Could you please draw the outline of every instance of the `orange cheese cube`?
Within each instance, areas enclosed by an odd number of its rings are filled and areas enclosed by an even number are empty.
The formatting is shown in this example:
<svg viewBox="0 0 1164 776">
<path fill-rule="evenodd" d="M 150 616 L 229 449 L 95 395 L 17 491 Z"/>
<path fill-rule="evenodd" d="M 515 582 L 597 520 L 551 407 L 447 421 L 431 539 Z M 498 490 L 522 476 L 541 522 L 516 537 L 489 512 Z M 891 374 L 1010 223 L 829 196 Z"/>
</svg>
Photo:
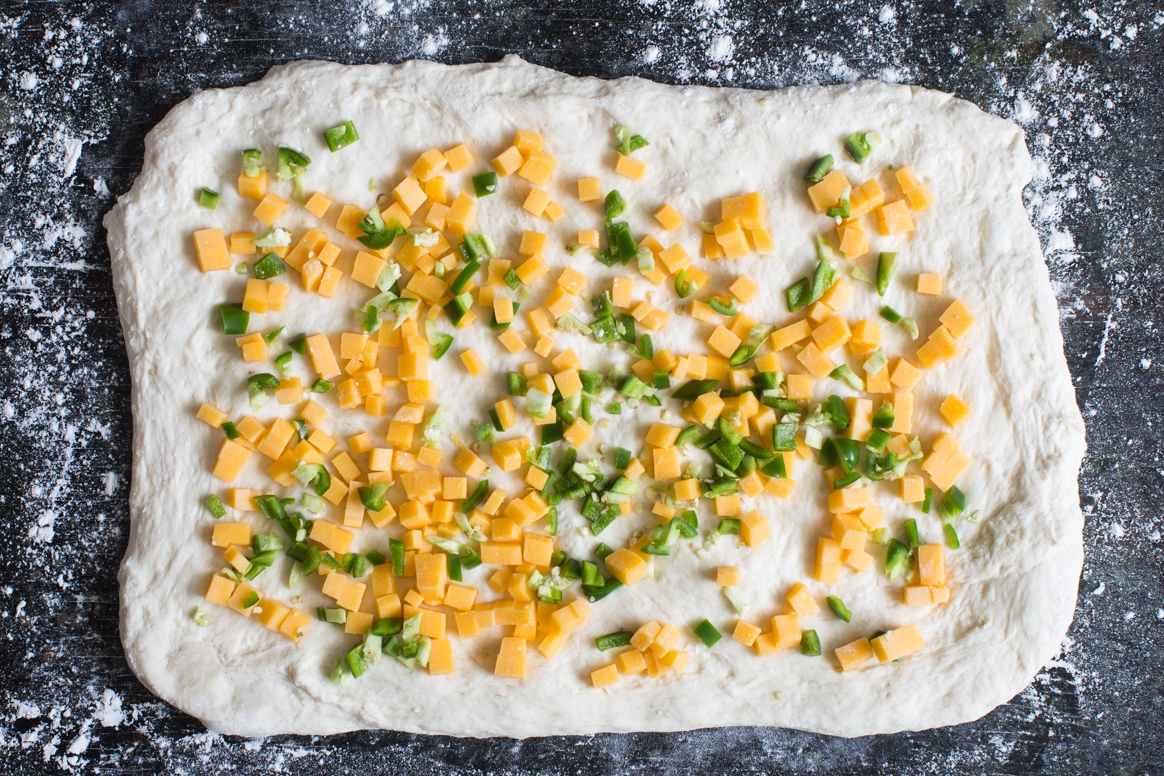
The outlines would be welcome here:
<svg viewBox="0 0 1164 776">
<path fill-rule="evenodd" d="M 212 577 L 204 598 L 208 602 L 224 606 L 228 604 L 235 587 L 235 583 L 227 577 L 215 573 Z"/>
<path fill-rule="evenodd" d="M 881 664 L 897 660 L 923 648 L 926 644 L 915 624 L 909 624 L 895 629 L 873 639 L 871 643 L 871 649 Z"/>
<path fill-rule="evenodd" d="M 749 647 L 753 646 L 762 632 L 760 628 L 739 618 L 736 623 L 732 636 L 733 639 Z"/>
<path fill-rule="evenodd" d="M 599 178 L 590 177 L 592 178 L 582 178 L 577 181 L 579 201 L 586 202 L 592 202 L 600 200 L 602 197 Z"/>
<path fill-rule="evenodd" d="M 851 332 L 846 322 L 838 315 L 834 315 L 812 331 L 812 338 L 822 353 L 826 354 L 846 343 L 851 339 Z"/>
<path fill-rule="evenodd" d="M 736 279 L 729 288 L 730 292 L 741 302 L 745 304 L 751 301 L 756 295 L 760 291 L 760 287 L 748 275 L 740 275 Z"/>
<path fill-rule="evenodd" d="M 916 289 L 917 293 L 927 295 L 941 295 L 943 283 L 941 275 L 930 273 L 921 273 L 917 276 L 916 283 Z"/>
<path fill-rule="evenodd" d="M 820 380 L 826 378 L 837 365 L 814 343 L 810 343 L 797 355 L 797 359 L 815 379 Z"/>
<path fill-rule="evenodd" d="M 632 675 L 644 672 L 646 669 L 646 662 L 643 653 L 636 649 L 628 649 L 618 655 L 617 662 L 620 670 L 627 675 Z"/>
<path fill-rule="evenodd" d="M 642 162 L 627 155 L 619 154 L 615 167 L 615 172 L 633 180 L 642 180 L 646 173 L 646 165 Z"/>
<path fill-rule="evenodd" d="M 805 584 L 797 582 L 789 591 L 786 595 L 786 600 L 795 613 L 802 617 L 809 617 L 819 612 L 819 606 Z"/>
<path fill-rule="evenodd" d="M 900 482 L 900 494 L 903 502 L 908 503 L 920 503 L 924 501 L 924 482 L 920 476 L 912 475 L 905 475 Z"/>
<path fill-rule="evenodd" d="M 748 547 L 754 548 L 766 542 L 771 534 L 768 520 L 757 510 L 753 510 L 740 518 L 740 537 Z"/>
<path fill-rule="evenodd" d="M 681 430 L 679 427 L 660 423 L 654 423 L 650 428 L 644 440 L 649 445 L 657 447 L 666 448 L 673 447 L 675 442 Z"/>
<path fill-rule="evenodd" d="M 776 637 L 776 649 L 787 649 L 799 646 L 802 634 L 798 614 L 775 615 L 771 620 L 772 630 Z"/>
<path fill-rule="evenodd" d="M 428 198 L 416 177 L 408 176 L 392 190 L 392 196 L 408 216 L 412 216 Z"/>
<path fill-rule="evenodd" d="M 422 153 L 410 170 L 420 182 L 426 182 L 438 175 L 446 166 L 448 162 L 444 154 L 435 148 Z"/>
<path fill-rule="evenodd" d="M 850 671 L 858 668 L 870 660 L 875 654 L 868 638 L 862 638 L 836 649 L 835 654 L 842 671 Z"/>
<path fill-rule="evenodd" d="M 225 238 L 221 229 L 207 229 L 194 232 L 193 236 L 196 254 L 201 272 L 230 269 L 231 265 L 230 257 L 226 244 Z"/>
<path fill-rule="evenodd" d="M 726 357 L 730 357 L 741 344 L 741 339 L 723 326 L 721 325 L 716 327 L 712 334 L 707 340 L 707 344 L 715 351 Z"/>
<path fill-rule="evenodd" d="M 680 464 L 677 449 L 673 448 L 653 448 L 652 453 L 653 475 L 656 480 L 662 481 L 679 478 L 680 472 Z"/>
<path fill-rule="evenodd" d="M 874 210 L 877 221 L 878 230 L 881 235 L 888 236 L 902 234 L 915 230 L 915 225 L 911 213 L 904 200 L 899 200 L 880 206 Z"/>
<path fill-rule="evenodd" d="M 553 156 L 542 151 L 532 151 L 518 170 L 518 175 L 537 186 L 544 186 L 549 180 L 556 168 L 557 162 Z"/>
<path fill-rule="evenodd" d="M 872 352 L 880 346 L 882 330 L 878 322 L 871 320 L 863 320 L 856 323 L 852 328 L 852 337 L 848 343 L 850 351 L 855 355 L 862 355 Z"/>
<path fill-rule="evenodd" d="M 655 218 L 665 230 L 671 231 L 679 227 L 684 221 L 683 217 L 669 204 L 664 204 L 659 210 L 654 213 Z"/>
<path fill-rule="evenodd" d="M 506 637 L 501 640 L 501 648 L 495 666 L 494 675 L 503 677 L 525 679 L 527 671 L 526 641 L 520 638 Z"/>
<path fill-rule="evenodd" d="M 970 312 L 966 306 L 960 299 L 956 299 L 942 314 L 939 319 L 946 329 L 957 339 L 963 339 L 977 320 Z"/>
<path fill-rule="evenodd" d="M 446 217 L 446 228 L 455 234 L 463 235 L 469 232 L 476 218 L 476 203 L 465 192 L 461 192 L 454 201 Z"/>
<path fill-rule="evenodd" d="M 448 169 L 454 173 L 458 172 L 474 162 L 474 157 L 466 145 L 463 143 L 455 147 L 444 152 L 444 155 Z"/>
<path fill-rule="evenodd" d="M 856 550 L 863 549 L 868 538 L 864 523 L 855 516 L 846 514 L 834 514 L 831 528 L 833 536 L 838 542 L 842 550 Z"/>
<path fill-rule="evenodd" d="M 768 338 L 772 350 L 778 352 L 798 342 L 805 340 L 811 336 L 812 331 L 808 321 L 802 320 L 777 330 Z"/>
<path fill-rule="evenodd" d="M 945 585 L 946 581 L 943 548 L 942 544 L 924 544 L 917 547 L 918 580 L 920 585 L 940 587 Z"/>
<path fill-rule="evenodd" d="M 251 451 L 247 448 L 228 439 L 223 441 L 212 473 L 216 477 L 226 482 L 233 482 L 251 455 Z"/>
<path fill-rule="evenodd" d="M 896 434 L 907 434 L 912 430 L 913 393 L 905 391 L 899 391 L 892 394 L 892 404 L 894 415 L 894 423 L 887 431 Z"/>
<path fill-rule="evenodd" d="M 714 230 L 714 236 L 727 258 L 733 259 L 745 256 L 751 251 L 747 235 L 739 220 L 733 218 L 715 225 Z"/>
<path fill-rule="evenodd" d="M 620 548 L 606 558 L 605 564 L 608 572 L 625 585 L 630 586 L 640 581 L 646 576 L 647 564 L 641 555 L 626 548 Z"/>
<path fill-rule="evenodd" d="M 578 418 L 566 428 L 563 433 L 566 440 L 575 448 L 583 446 L 588 441 L 592 434 L 591 426 L 582 418 Z"/>
<path fill-rule="evenodd" d="M 576 269 L 568 266 L 561 274 L 558 278 L 557 283 L 560 288 L 570 295 L 577 296 L 584 287 L 587 281 L 587 277 Z"/>
<path fill-rule="evenodd" d="M 246 172 L 240 172 L 237 184 L 238 193 L 241 197 L 256 200 L 262 200 L 268 191 L 269 185 L 269 178 L 268 174 L 265 170 L 252 177 L 247 175 Z"/>
<path fill-rule="evenodd" d="M 838 169 L 834 169 L 819 182 L 808 188 L 807 193 L 817 213 L 824 213 L 828 208 L 838 205 L 843 192 L 851 186 L 845 174 Z"/>
<path fill-rule="evenodd" d="M 509 176 L 518 170 L 525 161 L 519 149 L 512 145 L 492 160 L 492 165 L 498 174 L 503 177 Z"/>
<path fill-rule="evenodd" d="M 846 513 L 858 511 L 868 506 L 870 502 L 868 489 L 861 487 L 850 487 L 832 491 L 828 497 L 828 508 L 831 513 Z"/>
<path fill-rule="evenodd" d="M 270 226 L 274 223 L 287 207 L 289 202 L 276 195 L 268 193 L 261 201 L 253 212 L 254 217 L 266 226 Z"/>
<path fill-rule="evenodd" d="M 952 427 L 956 428 L 960 426 L 970 417 L 972 413 L 969 407 L 959 397 L 954 394 L 950 394 L 944 399 L 939 408 L 939 411 L 942 416 Z"/>
<path fill-rule="evenodd" d="M 227 606 L 246 617 L 250 617 L 257 607 L 262 599 L 262 595 L 244 580 L 238 583 L 227 602 Z"/>
<path fill-rule="evenodd" d="M 617 683 L 619 679 L 618 669 L 614 662 L 602 667 L 602 668 L 592 671 L 590 675 L 592 686 L 598 688 L 608 686 Z"/>
<path fill-rule="evenodd" d="M 720 586 L 738 586 L 740 583 L 740 572 L 738 567 L 728 566 L 718 566 L 716 572 L 716 584 Z"/>
<path fill-rule="evenodd" d="M 546 208 L 551 202 L 551 195 L 547 192 L 539 188 L 534 188 L 528 195 L 523 203 L 522 208 L 534 216 L 540 216 L 545 212 Z"/>
</svg>

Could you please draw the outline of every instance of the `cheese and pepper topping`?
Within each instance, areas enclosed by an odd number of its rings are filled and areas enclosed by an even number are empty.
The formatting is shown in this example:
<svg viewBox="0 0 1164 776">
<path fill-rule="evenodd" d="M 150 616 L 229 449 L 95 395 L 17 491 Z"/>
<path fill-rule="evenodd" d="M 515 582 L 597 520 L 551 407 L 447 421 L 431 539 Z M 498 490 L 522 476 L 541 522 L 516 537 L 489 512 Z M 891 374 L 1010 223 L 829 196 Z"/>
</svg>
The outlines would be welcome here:
<svg viewBox="0 0 1164 776">
<path fill-rule="evenodd" d="M 627 623 L 627 630 L 596 636 L 585 631 L 594 606 L 655 576 L 665 558 L 687 546 L 700 554 L 719 541 L 756 549 L 770 540 L 782 500 L 797 498 L 797 480 L 823 476 L 828 488 L 812 560 L 782 600 L 754 604 L 761 614 L 751 617 L 740 568 L 722 565 L 683 593 L 706 598 L 708 614 L 760 657 L 791 649 L 808 658 L 830 653 L 841 672 L 898 660 L 925 647 L 923 619 L 825 647 L 812 621 L 822 618 L 822 595 L 834 620 L 885 622 L 893 613 L 854 612 L 828 588 L 846 574 L 885 575 L 907 607 L 929 607 L 950 601 L 947 549 L 960 547 L 955 519 L 976 520 L 956 482 L 973 461 L 949 431 L 925 443 L 914 431 L 915 390 L 927 373 L 968 348 L 976 317 L 956 298 L 914 352 L 886 353 L 882 338 L 885 322 L 921 339 L 917 320 L 882 304 L 880 320 L 852 320 L 844 311 L 856 294 L 886 296 L 901 262 L 897 252 L 879 252 L 870 263 L 870 239 L 912 232 L 934 197 L 910 166 L 869 171 L 879 138 L 874 131 L 853 134 L 843 149 L 870 177 L 854 182 L 826 155 L 809 167 L 802 206 L 830 220 L 815 239 L 816 269 L 784 291 L 789 317 L 758 322 L 746 308 L 763 290 L 748 274 L 748 265 L 773 246 L 764 194 L 748 191 L 713 204 L 720 220 L 701 222 L 697 257 L 668 235 L 697 216 L 666 203 L 651 209 L 660 234 L 632 234 L 624 196 L 590 176 L 565 187 L 549 141 L 524 129 L 506 149 L 431 148 L 370 208 L 307 192 L 308 156 L 280 146 L 272 176 L 259 149 L 244 150 L 237 194 L 256 203 L 242 232 L 201 229 L 191 236 L 201 272 L 233 270 L 248 277 L 242 299 L 218 305 L 218 323 L 247 367 L 246 411 L 241 417 L 205 403 L 196 416 L 224 435 L 211 473 L 228 486 L 256 462 L 268 480 L 262 490 L 232 488 L 206 498 L 223 564 L 208 579 L 205 601 L 234 610 L 295 643 L 333 626 L 351 639 L 329 670 L 336 683 L 358 677 L 386 656 L 436 675 L 482 670 L 456 658 L 455 640 L 483 638 L 495 641 L 494 675 L 520 680 L 552 661 L 569 639 L 594 639 L 594 661 L 577 672 L 595 687 L 611 687 L 623 676 L 682 674 L 694 654 L 684 640 L 714 649 L 723 636 L 714 623 Z M 521 195 L 495 204 L 554 222 L 570 209 L 592 214 L 595 228 L 578 231 L 572 266 L 552 274 L 545 257 L 560 249 L 534 228 L 512 236 L 474 232 L 478 212 L 506 187 Z M 347 331 L 250 330 L 267 313 L 323 303 L 350 282 L 370 289 Z M 496 402 L 468 441 L 445 430 L 456 411 L 455 386 L 434 385 L 428 367 L 451 351 L 468 379 L 496 386 Z M 600 539 L 612 522 L 641 514 L 646 504 L 656 524 L 621 547 L 599 542 L 590 557 L 569 557 L 556 539 L 569 523 Z M 613 173 L 634 181 L 650 180 L 650 142 L 619 124 Z M 656 348 L 651 337 L 679 313 L 705 324 L 705 337 L 684 354 Z M 456 343 L 470 326 L 491 332 L 502 350 L 531 358 L 518 372 L 491 369 L 489 354 Z M 604 428 L 659 407 L 636 450 L 603 445 Z M 625 355 L 624 365 L 606 369 L 583 361 L 571 345 L 586 338 Z M 955 430 L 973 417 L 965 399 L 951 392 L 932 410 Z M 365 430 L 341 441 L 328 433 L 332 411 L 365 418 Z M 323 133 L 332 154 L 360 140 L 350 120 Z M 729 262 L 739 270 L 727 288 L 715 288 L 699 262 Z M 608 289 L 595 286 L 585 272 L 588 256 L 620 272 Z M 298 236 L 278 223 L 300 206 L 319 223 Z M 950 279 L 920 271 L 913 290 L 939 297 Z M 271 400 L 297 409 L 295 418 L 262 417 Z M 521 478 L 515 493 L 499 487 L 493 469 Z M 880 503 L 912 516 L 893 530 Z M 469 585 L 463 572 L 486 566 L 485 583 Z M 204 188 L 199 201 L 214 210 L 220 196 Z M 194 620 L 210 627 L 212 615 L 198 608 Z M 504 256 L 498 245 L 516 243 L 516 255 Z M 724 620 L 725 602 L 739 619 Z M 516 430 L 528 418 L 533 435 Z"/>
</svg>

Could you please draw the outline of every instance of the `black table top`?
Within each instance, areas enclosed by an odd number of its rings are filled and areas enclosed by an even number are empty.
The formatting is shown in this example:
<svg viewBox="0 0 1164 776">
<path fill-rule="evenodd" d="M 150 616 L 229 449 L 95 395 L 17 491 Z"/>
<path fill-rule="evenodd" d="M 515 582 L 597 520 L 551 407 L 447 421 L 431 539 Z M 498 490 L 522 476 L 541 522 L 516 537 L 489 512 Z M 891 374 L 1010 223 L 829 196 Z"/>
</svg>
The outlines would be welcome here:
<svg viewBox="0 0 1164 776">
<path fill-rule="evenodd" d="M 0 479 L 0 755 L 2 772 L 210 773 L 229 768 L 302 772 L 708 773 L 1164 773 L 1164 610 L 1161 489 L 1161 268 L 1164 15 L 1151 4 L 1001 3 L 868 4 L 811 0 L 786 8 L 740 0 L 512 3 L 501 0 L 357 0 L 341 3 L 258 1 L 242 5 L 96 1 L 91 3 L 8 2 L 0 13 L 0 132 L 0 342 L 0 457 L 9 473 Z M 1089 434 L 1079 491 L 1086 517 L 1086 559 L 1074 624 L 1060 654 L 1019 696 L 975 723 L 920 733 L 847 740 L 770 728 L 736 728 L 673 734 L 474 741 L 372 731 L 328 738 L 223 739 L 149 694 L 129 672 L 118 640 L 116 570 L 126 544 L 131 430 L 129 380 L 100 219 L 141 168 L 143 135 L 169 108 L 200 89 L 254 81 L 275 63 L 310 57 L 357 63 L 422 57 L 448 62 L 493 61 L 510 52 L 569 73 L 611 77 L 635 73 L 662 82 L 765 87 L 878 78 L 946 90 L 1024 125 L 1039 173 L 1024 195 L 1043 245 L 1059 301 L 1066 353 Z"/>
</svg>

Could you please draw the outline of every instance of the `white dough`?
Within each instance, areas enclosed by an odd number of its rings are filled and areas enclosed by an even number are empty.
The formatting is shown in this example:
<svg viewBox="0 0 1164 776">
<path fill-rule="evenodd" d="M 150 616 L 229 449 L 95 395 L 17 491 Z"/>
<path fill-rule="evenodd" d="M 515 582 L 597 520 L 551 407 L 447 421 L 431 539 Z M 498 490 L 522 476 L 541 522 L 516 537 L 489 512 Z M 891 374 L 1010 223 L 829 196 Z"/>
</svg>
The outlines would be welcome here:
<svg viewBox="0 0 1164 776">
<path fill-rule="evenodd" d="M 646 80 L 574 78 L 509 57 L 500 63 L 451 67 L 427 62 L 353 67 L 313 61 L 278 67 L 254 85 L 199 93 L 174 108 L 147 137 L 143 172 L 106 219 L 114 279 L 133 380 L 134 445 L 130 543 L 121 568 L 121 636 L 131 669 L 154 693 L 219 732 L 244 735 L 321 734 L 375 727 L 466 736 L 528 736 L 769 724 L 850 737 L 974 721 L 1018 693 L 1057 651 L 1072 617 L 1083 556 L 1077 482 L 1085 435 L 1068 372 L 1048 272 L 1020 197 L 1032 170 L 1020 127 L 941 92 L 873 82 L 770 92 L 657 85 Z M 478 161 L 448 181 L 454 194 L 508 145 L 519 128 L 541 132 L 559 166 L 547 189 L 568 215 L 556 224 L 520 209 L 531 184 L 515 176 L 502 179 L 500 193 L 481 200 L 475 230 L 496 237 L 504 257 L 515 259 L 522 229 L 548 232 L 551 273 L 537 283 L 528 310 L 550 290 L 562 266 L 577 265 L 603 290 L 615 274 L 585 254 L 572 258 L 564 249 L 580 229 L 603 229 L 602 203 L 579 204 L 575 180 L 592 175 L 624 193 L 635 238 L 651 233 L 699 258 L 700 220 L 717 220 L 720 198 L 759 189 L 767 199 L 775 251 L 737 261 L 697 261 L 720 293 L 745 270 L 765 289 L 745 310 L 762 323 L 790 323 L 782 291 L 814 267 L 813 236 L 833 231 L 830 219 L 812 213 L 801 178 L 813 159 L 830 152 L 853 182 L 877 173 L 891 200 L 900 196 L 886 165 L 911 164 L 937 200 L 908 237 L 880 238 L 871 215 L 865 223 L 872 250 L 900 251 L 899 268 L 885 300 L 858 282 L 847 320 L 875 319 L 883 302 L 917 318 L 923 338 L 914 344 L 900 328 L 882 324 L 888 356 L 911 356 L 955 297 L 979 316 L 960 357 L 926 374 L 916 390 L 914 429 L 926 447 L 945 426 L 936 409 L 949 392 L 965 398 L 975 415 L 954 433 L 973 462 L 958 482 L 983 521 L 957 523 L 964 549 L 946 552 L 952 599 L 943 607 L 905 608 L 900 587 L 879 570 L 885 553 L 872 545 L 875 567 L 828 587 L 811 580 L 816 538 L 829 531 L 824 477 L 815 462 L 799 461 L 789 501 L 762 494 L 754 503 L 771 520 L 773 538 L 754 552 L 729 537 L 701 555 L 688 547 L 656 563 L 656 576 L 595 603 L 593 618 L 550 663 L 530 645 L 530 674 L 524 682 L 492 676 L 502 628 L 460 641 L 449 617 L 457 672 L 434 677 L 386 658 L 346 686 L 328 680 L 333 663 L 357 641 L 337 627 L 314 621 L 299 645 L 201 597 L 212 572 L 224 566 L 202 499 L 227 487 L 210 475 L 222 435 L 194 417 L 205 401 L 239 418 L 248 413 L 245 378 L 274 365 L 245 365 L 233 340 L 218 331 L 216 304 L 241 300 L 245 278 L 232 271 L 199 273 L 190 236 L 194 230 L 261 231 L 235 187 L 242 149 L 258 146 L 273 171 L 277 145 L 290 145 L 312 157 L 305 185 L 337 200 L 323 226 L 342 247 L 348 269 L 358 246 L 333 228 L 342 203 L 367 207 L 399 181 L 422 151 L 468 143 Z M 848 625 L 824 610 L 801 624 L 819 632 L 825 656 L 810 659 L 791 649 L 763 659 L 729 637 L 737 618 L 713 581 L 716 565 L 740 566 L 750 621 L 768 628 L 792 583 L 806 581 L 823 607 L 826 594 L 840 595 L 854 615 Z M 480 322 L 464 332 L 430 372 L 455 419 L 448 429 L 469 440 L 488 407 L 505 395 L 504 372 L 535 358 L 531 351 L 510 357 Z M 593 648 L 593 637 L 650 620 L 675 623 L 692 662 L 684 676 L 627 677 L 606 690 L 589 687 L 589 673 L 614 658 Z M 289 270 L 290 297 L 284 312 L 252 317 L 251 329 L 332 334 L 355 329 L 351 310 L 376 293 L 346 278 L 332 301 L 301 291 L 298 274 Z M 831 650 L 854 639 L 915 622 L 928 646 L 903 661 L 841 674 Z M 596 457 L 598 443 L 638 450 L 642 434 L 661 412 L 645 405 L 597 431 L 584 453 Z M 286 557 L 257 580 L 259 590 L 311 612 L 326 602 L 315 577 L 288 591 Z M 895 536 L 906 517 L 917 517 L 924 541 L 943 542 L 939 520 L 899 501 L 896 482 L 871 484 Z M 614 123 L 627 124 L 652 144 L 635 154 L 649 169 L 641 183 L 614 175 Z M 337 409 L 333 393 L 322 400 L 331 413 L 321 427 L 339 441 L 365 428 L 381 446 L 388 419 Z M 711 326 L 678 315 L 655 338 L 656 348 L 703 352 Z M 631 363 L 626 353 L 559 330 L 554 338 L 594 370 Z M 574 557 L 590 558 L 597 542 L 568 507 L 558 543 Z M 645 501 L 642 513 L 618 520 L 600 539 L 616 548 L 656 523 Z M 885 141 L 861 168 L 841 151 L 848 133 L 875 128 Z M 264 473 L 269 461 L 256 453 L 233 486 L 282 493 Z M 351 118 L 362 139 L 337 153 L 328 153 L 322 131 Z M 636 276 L 635 295 L 672 312 L 678 300 L 669 284 L 656 288 Z M 352 549 L 385 551 L 399 524 L 378 532 L 368 524 Z M 468 378 L 457 355 L 472 345 L 494 370 L 489 377 Z M 942 297 L 919 296 L 912 289 L 917 272 L 939 272 L 946 281 Z M 689 629 L 706 616 L 725 634 L 712 651 L 699 644 Z M 294 202 L 279 221 L 297 237 L 317 220 Z M 674 233 L 665 233 L 651 216 L 666 201 L 687 219 Z M 203 185 L 223 192 L 216 211 L 199 208 L 196 194 Z M 272 403 L 255 414 L 265 422 L 298 410 Z M 817 399 L 850 391 L 828 379 L 816 385 Z M 493 469 L 492 480 L 518 494 L 519 479 Z M 247 513 L 257 532 L 281 531 L 255 511 Z M 490 597 L 484 566 L 465 575 Z M 298 355 L 293 366 L 308 384 L 316 376 Z M 214 623 L 200 628 L 190 616 L 201 605 Z M 381 365 L 394 374 L 396 351 L 381 350 Z M 391 412 L 404 400 L 404 390 L 389 390 Z M 704 507 L 703 534 L 718 522 Z M 456 448 L 445 439 L 446 475 Z M 590 320 L 589 302 L 579 300 L 580 318 Z M 800 371 L 787 351 L 785 371 Z M 289 183 L 272 189 L 290 199 Z"/>
</svg>

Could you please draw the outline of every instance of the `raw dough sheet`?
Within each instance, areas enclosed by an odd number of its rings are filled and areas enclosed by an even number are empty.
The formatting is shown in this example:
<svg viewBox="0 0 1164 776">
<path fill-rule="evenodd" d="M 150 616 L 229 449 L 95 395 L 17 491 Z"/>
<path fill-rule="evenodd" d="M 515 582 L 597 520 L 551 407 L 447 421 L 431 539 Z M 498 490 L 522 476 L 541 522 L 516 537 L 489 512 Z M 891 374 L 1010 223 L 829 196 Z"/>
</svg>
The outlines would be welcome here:
<svg viewBox="0 0 1164 776">
<path fill-rule="evenodd" d="M 638 79 L 578 79 L 509 58 L 492 65 L 450 67 L 428 62 L 353 67 L 309 61 L 273 69 L 262 81 L 240 88 L 202 92 L 175 107 L 147 137 L 144 170 L 107 218 L 115 286 L 132 371 L 134 428 L 131 540 L 121 569 L 121 636 L 132 670 L 157 696 L 198 717 L 212 730 L 252 736 L 389 728 L 424 733 L 524 737 L 601 731 L 671 731 L 725 725 L 776 725 L 851 737 L 976 720 L 1023 688 L 1058 650 L 1074 608 L 1082 560 L 1082 518 L 1075 483 L 1084 448 L 1082 423 L 1065 361 L 1056 305 L 1036 235 L 1021 203 L 1031 165 L 1020 128 L 944 93 L 875 82 L 771 91 L 664 86 Z M 209 575 L 223 565 L 203 500 L 210 493 L 225 493 L 211 474 L 221 435 L 194 418 L 203 401 L 238 417 L 248 413 L 245 379 L 251 372 L 231 338 L 221 335 L 216 305 L 240 299 L 245 278 L 232 272 L 199 273 L 191 238 L 192 231 L 220 227 L 225 233 L 256 230 L 254 202 L 237 197 L 241 150 L 255 146 L 266 164 L 279 144 L 301 149 L 313 159 L 306 176 L 307 191 L 319 190 L 337 201 L 322 223 L 293 202 L 279 221 L 296 239 L 318 222 L 343 248 L 348 268 L 358 246 L 333 228 L 340 204 L 367 206 L 397 184 L 422 151 L 467 143 L 478 161 L 449 179 L 450 190 L 471 189 L 469 178 L 529 128 L 546 137 L 546 150 L 559 160 L 548 189 L 567 215 L 557 223 L 534 218 L 520 208 L 531 185 L 515 176 L 502 179 L 500 192 L 479 201 L 475 231 L 494 235 L 505 258 L 514 259 L 524 229 L 548 232 L 550 274 L 535 285 L 530 310 L 568 264 L 589 274 L 593 290 L 628 270 L 636 278 L 636 296 L 672 312 L 678 301 L 669 285 L 652 287 L 631 268 L 610 268 L 563 250 L 580 229 L 603 229 L 602 203 L 579 204 L 575 181 L 601 177 L 603 191 L 618 188 L 634 235 L 681 243 L 693 257 L 700 257 L 698 221 L 717 220 L 720 199 L 753 190 L 764 192 L 775 249 L 760 257 L 697 263 L 722 294 L 737 274 L 748 273 L 763 287 L 745 311 L 762 323 L 790 323 L 783 290 L 814 267 L 813 236 L 833 231 L 827 217 L 814 214 L 800 180 L 814 158 L 832 152 L 852 181 L 875 174 L 890 188 L 886 164 L 910 165 L 930 188 L 937 203 L 919 216 L 916 232 L 891 239 L 866 228 L 874 254 L 899 251 L 898 275 L 884 301 L 861 283 L 844 314 L 849 322 L 874 318 L 884 302 L 917 318 L 922 339 L 885 324 L 884 348 L 890 357 L 910 354 L 937 325 L 937 316 L 958 297 L 979 317 L 960 357 L 927 374 L 915 390 L 914 431 L 926 447 L 940 430 L 948 430 L 936 411 L 947 393 L 958 393 L 975 414 L 954 433 L 973 462 L 959 480 L 981 522 L 958 524 L 962 549 L 946 552 L 952 599 L 948 605 L 909 609 L 901 604 L 901 582 L 890 582 L 879 569 L 884 551 L 874 550 L 875 568 L 828 586 L 811 580 L 816 537 L 829 532 L 821 468 L 801 460 L 792 476 L 798 481 L 788 501 L 761 494 L 753 504 L 768 516 L 774 536 L 753 552 L 731 537 L 700 554 L 686 548 L 658 563 L 655 576 L 593 605 L 594 616 L 552 662 L 530 648 L 530 672 L 525 682 L 492 676 L 500 626 L 480 637 L 461 641 L 451 627 L 457 672 L 449 677 L 408 670 L 388 657 L 351 684 L 335 685 L 330 668 L 355 643 L 341 628 L 314 622 L 300 645 L 202 599 Z M 763 658 L 729 638 L 736 616 L 714 583 L 715 566 L 740 566 L 751 623 L 787 611 L 784 595 L 792 583 L 805 580 L 821 605 L 828 594 L 840 595 L 854 615 L 844 624 L 826 610 L 802 624 L 819 632 L 825 656 L 807 659 L 794 649 Z M 471 421 L 505 395 L 504 374 L 535 357 L 528 351 L 511 357 L 485 325 L 456 332 L 451 353 L 430 367 L 440 402 L 454 412 L 448 430 L 472 438 Z M 606 689 L 589 688 L 589 672 L 610 661 L 592 638 L 651 620 L 674 623 L 693 659 L 684 675 L 631 676 Z M 293 270 L 283 279 L 293 287 L 284 312 L 252 317 L 251 331 L 286 325 L 289 333 L 354 331 L 353 309 L 375 293 L 345 277 L 334 300 L 304 293 Z M 841 674 L 831 650 L 861 636 L 915 621 L 928 646 L 900 662 Z M 598 444 L 636 449 L 661 411 L 645 406 L 597 431 L 584 452 L 596 457 Z M 622 122 L 651 141 L 635 155 L 649 170 L 641 182 L 616 176 L 613 125 Z M 872 483 L 896 536 L 905 517 L 918 517 L 924 541 L 941 542 L 937 519 L 901 503 L 895 483 Z M 381 444 L 389 419 L 338 410 L 332 392 L 323 429 L 341 441 L 362 429 Z M 656 348 L 701 352 L 711 327 L 688 316 L 676 316 L 655 338 Z M 558 347 L 572 347 L 589 369 L 629 366 L 631 358 L 573 333 L 555 334 Z M 597 543 L 573 508 L 564 509 L 558 545 L 577 558 L 590 558 Z M 876 129 L 885 140 L 861 170 L 840 151 L 845 136 L 857 130 Z M 616 522 L 600 538 L 614 548 L 657 522 L 644 511 Z M 328 153 L 322 131 L 345 120 L 353 120 L 362 139 L 337 153 Z M 272 492 L 265 460 L 256 454 L 234 486 Z M 255 586 L 287 602 L 288 559 L 284 557 Z M 457 355 L 474 346 L 493 370 L 489 377 L 468 378 Z M 946 286 L 941 297 L 918 296 L 911 287 L 918 272 L 941 274 Z M 709 617 L 726 637 L 710 651 L 698 643 L 689 629 Z M 664 233 L 651 214 L 669 202 L 687 219 L 676 232 Z M 386 533 L 366 525 L 354 551 L 387 548 Z M 307 611 L 329 602 L 310 581 L 295 590 Z M 223 192 L 216 211 L 200 208 L 195 194 L 203 185 Z M 490 481 L 520 493 L 518 474 L 493 469 Z M 821 381 L 816 399 L 852 393 L 841 383 Z M 256 414 L 265 421 L 298 412 L 272 403 Z M 242 513 L 258 532 L 279 531 L 257 513 Z M 484 565 L 464 577 L 490 595 Z M 214 622 L 202 628 L 190 617 L 196 606 L 211 612 Z M 310 383 L 307 360 L 296 357 L 295 372 Z M 700 514 L 704 533 L 716 520 L 705 505 Z M 403 390 L 390 391 L 390 411 L 405 400 Z M 441 445 L 449 462 L 456 449 L 447 439 Z M 800 371 L 787 351 L 785 371 Z"/>
</svg>

